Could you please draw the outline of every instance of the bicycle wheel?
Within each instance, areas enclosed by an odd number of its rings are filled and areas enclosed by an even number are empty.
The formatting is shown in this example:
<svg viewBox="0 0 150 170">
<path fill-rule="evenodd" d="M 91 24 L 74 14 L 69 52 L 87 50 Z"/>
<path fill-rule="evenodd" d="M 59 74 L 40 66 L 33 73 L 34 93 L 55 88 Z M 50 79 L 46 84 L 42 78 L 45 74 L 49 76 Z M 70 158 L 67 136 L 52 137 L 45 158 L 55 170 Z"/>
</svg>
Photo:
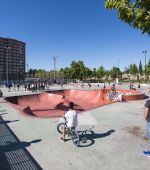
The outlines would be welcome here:
<svg viewBox="0 0 150 170">
<path fill-rule="evenodd" d="M 65 127 L 65 123 L 61 123 L 57 125 L 57 129 L 60 134 L 62 134 L 62 132 Z"/>
<path fill-rule="evenodd" d="M 78 132 L 74 130 L 72 131 L 71 132 L 71 139 L 73 143 L 75 146 L 79 146 L 80 141 Z"/>
</svg>

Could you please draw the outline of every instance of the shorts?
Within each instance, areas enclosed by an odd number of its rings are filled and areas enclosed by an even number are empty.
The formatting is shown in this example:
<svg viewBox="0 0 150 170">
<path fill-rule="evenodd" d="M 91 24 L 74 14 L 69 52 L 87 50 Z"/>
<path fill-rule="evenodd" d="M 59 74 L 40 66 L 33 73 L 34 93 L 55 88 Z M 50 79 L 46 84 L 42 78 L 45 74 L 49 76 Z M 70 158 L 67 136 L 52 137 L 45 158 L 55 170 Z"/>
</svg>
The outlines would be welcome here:
<svg viewBox="0 0 150 170">
<path fill-rule="evenodd" d="M 150 122 L 147 122 L 147 136 L 150 140 Z"/>
</svg>

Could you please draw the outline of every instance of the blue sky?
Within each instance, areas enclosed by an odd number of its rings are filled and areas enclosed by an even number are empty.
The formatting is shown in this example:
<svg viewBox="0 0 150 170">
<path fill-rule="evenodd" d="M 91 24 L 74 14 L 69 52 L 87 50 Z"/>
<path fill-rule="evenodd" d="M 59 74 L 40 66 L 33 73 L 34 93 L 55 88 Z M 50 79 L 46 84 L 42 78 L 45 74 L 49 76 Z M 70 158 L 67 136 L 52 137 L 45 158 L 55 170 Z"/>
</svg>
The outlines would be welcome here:
<svg viewBox="0 0 150 170">
<path fill-rule="evenodd" d="M 150 56 L 150 37 L 146 34 L 142 35 L 140 31 L 130 27 L 117 18 L 117 12 L 108 10 L 104 8 L 104 0 L 0 0 L 1 7 L 0 14 L 0 37 L 4 37 L 17 39 L 26 42 L 26 58 L 30 68 L 52 70 L 53 68 L 53 56 L 58 56 L 56 63 L 56 68 L 59 69 L 62 67 L 69 67 L 71 62 L 74 60 L 82 60 L 88 68 L 97 68 L 102 65 L 107 69 L 111 69 L 114 65 L 118 66 L 118 58 L 120 70 L 124 70 L 124 67 L 134 63 L 138 65 L 141 60 L 144 67 L 144 57 L 143 50 L 147 50 L 147 62 Z"/>
</svg>

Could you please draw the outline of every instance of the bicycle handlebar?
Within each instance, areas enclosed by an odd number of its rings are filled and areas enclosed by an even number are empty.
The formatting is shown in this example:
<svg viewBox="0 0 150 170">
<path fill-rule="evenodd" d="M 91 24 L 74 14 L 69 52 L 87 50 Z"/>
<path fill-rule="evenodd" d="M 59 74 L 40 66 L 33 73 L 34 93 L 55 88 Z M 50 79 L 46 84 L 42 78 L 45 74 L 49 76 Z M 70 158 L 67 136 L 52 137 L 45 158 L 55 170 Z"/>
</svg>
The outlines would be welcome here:
<svg viewBox="0 0 150 170">
<path fill-rule="evenodd" d="M 88 130 L 87 128 L 87 131 L 91 131 L 95 126 L 96 125 L 92 125 Z"/>
<path fill-rule="evenodd" d="M 91 130 L 96 126 L 94 125 L 93 125 L 87 129 L 82 132 L 84 133 L 93 131 Z"/>
</svg>

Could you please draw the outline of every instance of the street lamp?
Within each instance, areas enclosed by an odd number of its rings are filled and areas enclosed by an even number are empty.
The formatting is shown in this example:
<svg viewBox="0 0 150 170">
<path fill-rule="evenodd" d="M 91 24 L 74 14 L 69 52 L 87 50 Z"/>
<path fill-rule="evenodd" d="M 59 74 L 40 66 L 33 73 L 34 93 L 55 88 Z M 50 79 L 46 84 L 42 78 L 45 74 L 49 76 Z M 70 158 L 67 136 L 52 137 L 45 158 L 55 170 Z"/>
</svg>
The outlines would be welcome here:
<svg viewBox="0 0 150 170">
<path fill-rule="evenodd" d="M 54 82 L 56 82 L 56 60 L 58 57 L 59 56 L 54 56 L 53 58 L 52 56 L 54 63 Z"/>
<path fill-rule="evenodd" d="M 118 80 L 119 78 L 119 65 L 120 59 L 118 57 Z"/>
<path fill-rule="evenodd" d="M 120 59 L 118 57 L 118 68 L 119 70 L 119 65 Z"/>
<path fill-rule="evenodd" d="M 146 62 L 146 58 L 147 50 L 145 50 L 141 52 L 145 54 L 145 84 L 147 80 L 147 73 Z"/>
<path fill-rule="evenodd" d="M 8 59 L 9 61 L 8 57 L 9 59 L 9 53 L 8 52 L 10 48 L 9 46 L 5 46 L 7 47 L 3 47 L 7 50 L 7 56 L 6 61 L 7 67 L 6 80 L 8 86 L 9 74 L 9 66 L 8 61 L 9 63 Z"/>
</svg>

